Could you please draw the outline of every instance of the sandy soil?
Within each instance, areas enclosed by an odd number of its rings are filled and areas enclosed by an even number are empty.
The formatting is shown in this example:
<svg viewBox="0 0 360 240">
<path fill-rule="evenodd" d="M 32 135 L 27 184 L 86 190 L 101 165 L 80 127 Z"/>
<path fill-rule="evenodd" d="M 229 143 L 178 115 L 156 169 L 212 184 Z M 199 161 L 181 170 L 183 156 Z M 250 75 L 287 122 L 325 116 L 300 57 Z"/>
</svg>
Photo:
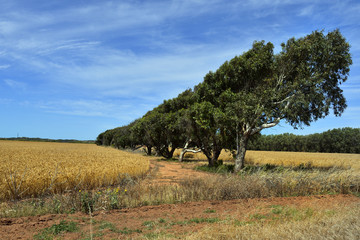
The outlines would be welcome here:
<svg viewBox="0 0 360 240">
<path fill-rule="evenodd" d="M 68 222 L 76 222 L 80 229 L 74 233 L 69 233 L 58 235 L 58 239 L 91 239 L 90 236 L 94 239 L 127 239 L 148 237 L 154 234 L 160 233 L 170 236 L 175 236 L 180 239 L 184 236 L 190 233 L 199 230 L 207 224 L 210 224 L 205 221 L 247 221 L 255 214 L 266 214 L 270 212 L 272 206 L 280 206 L 293 207 L 299 209 L 313 208 L 314 209 L 333 209 L 346 206 L 360 202 L 360 198 L 350 195 L 327 195 L 323 196 L 299 197 L 256 199 L 247 199 L 223 201 L 213 201 L 189 202 L 181 204 L 167 204 L 155 206 L 146 206 L 136 208 L 96 212 L 91 216 L 81 213 L 65 215 L 50 215 L 16 218 L 0 218 L 0 239 L 34 239 L 35 235 L 41 233 L 44 229 L 60 223 L 63 219 Z M 208 173 L 200 173 L 191 169 L 192 163 L 181 164 L 174 162 L 163 162 L 152 161 L 151 165 L 154 171 L 154 176 L 148 180 L 150 185 L 151 183 L 175 184 L 183 178 L 196 177 L 203 177 Z"/>
<path fill-rule="evenodd" d="M 182 163 L 170 161 L 161 161 L 151 160 L 150 165 L 152 176 L 149 180 L 149 184 L 175 184 L 184 179 L 195 178 L 201 178 L 210 175 L 210 173 L 200 172 L 192 169 L 201 162 L 198 161 L 193 163 L 191 162 L 184 162 Z M 204 164 L 207 162 L 202 162 L 200 163 Z"/>
</svg>

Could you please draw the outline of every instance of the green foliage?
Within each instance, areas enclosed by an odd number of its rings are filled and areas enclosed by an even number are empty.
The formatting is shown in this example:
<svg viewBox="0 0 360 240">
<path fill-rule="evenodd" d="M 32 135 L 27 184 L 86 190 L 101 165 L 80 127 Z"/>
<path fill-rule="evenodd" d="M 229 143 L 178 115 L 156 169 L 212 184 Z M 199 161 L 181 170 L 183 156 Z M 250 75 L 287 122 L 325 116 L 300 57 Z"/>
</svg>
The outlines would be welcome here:
<svg viewBox="0 0 360 240">
<path fill-rule="evenodd" d="M 262 135 L 254 139 L 249 142 L 249 149 L 252 150 L 277 151 L 307 152 L 317 152 L 340 153 L 360 153 L 360 128 L 348 128 L 341 128 L 329 130 L 325 132 L 307 135 L 304 136 L 291 134 L 287 133 L 278 135 Z"/>
<path fill-rule="evenodd" d="M 81 206 L 81 211 L 85 213 L 90 214 L 94 212 L 94 206 L 97 200 L 97 196 L 91 192 L 83 191 L 80 190 L 79 192 L 80 196 Z"/>
</svg>

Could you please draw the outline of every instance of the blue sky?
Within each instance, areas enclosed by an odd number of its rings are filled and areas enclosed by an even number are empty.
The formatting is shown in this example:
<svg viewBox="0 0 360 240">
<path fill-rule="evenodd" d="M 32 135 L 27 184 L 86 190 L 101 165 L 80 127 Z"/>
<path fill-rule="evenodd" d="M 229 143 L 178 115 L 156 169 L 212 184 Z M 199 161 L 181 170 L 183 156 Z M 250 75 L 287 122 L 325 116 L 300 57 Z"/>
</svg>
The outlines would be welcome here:
<svg viewBox="0 0 360 240">
<path fill-rule="evenodd" d="M 66 0 L 56 1 L 46 0 L 0 0 L 0 137 L 14 137 L 18 136 L 60 139 L 94 139 L 104 130 L 127 124 L 158 105 L 165 99 L 173 98 L 183 91 L 201 82 L 207 72 L 216 70 L 222 63 L 249 49 L 255 39 L 269 41 L 276 46 L 275 51 L 280 51 L 280 43 L 292 37 L 302 37 L 314 31 L 323 29 L 327 32 L 338 28 L 350 43 L 353 60 L 349 79 L 342 87 L 349 106 L 339 119 L 331 115 L 301 130 L 294 130 L 284 122 L 276 127 L 266 130 L 264 134 L 277 134 L 287 132 L 306 134 L 342 127 L 360 127 L 360 2 L 356 0 L 298 0 L 246 0 L 242 1 L 198 0 L 182 0 L 154 1 L 130 0 L 116 1 Z"/>
</svg>

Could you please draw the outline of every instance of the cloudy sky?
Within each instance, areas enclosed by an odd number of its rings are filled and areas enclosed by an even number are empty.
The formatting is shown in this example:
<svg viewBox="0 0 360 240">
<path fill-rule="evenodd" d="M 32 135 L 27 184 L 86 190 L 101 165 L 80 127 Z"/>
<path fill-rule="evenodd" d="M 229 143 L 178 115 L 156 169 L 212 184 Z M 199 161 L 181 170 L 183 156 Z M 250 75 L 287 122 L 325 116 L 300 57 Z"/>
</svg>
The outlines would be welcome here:
<svg viewBox="0 0 360 240">
<path fill-rule="evenodd" d="M 349 106 L 341 118 L 330 116 L 300 130 L 294 130 L 284 122 L 274 128 L 267 130 L 266 134 L 288 133 L 305 134 L 341 127 L 360 127 L 360 2 L 356 0 L 242 0 L 151 0 L 94 1 L 90 0 L 0 0 L 0 137 L 14 137 L 18 136 L 60 139 L 95 139 L 99 133 L 107 129 L 127 124 L 158 105 L 165 99 L 176 97 L 181 92 L 201 82 L 207 72 L 216 70 L 223 62 L 243 53 L 250 48 L 254 40 L 270 41 L 276 46 L 275 51 L 279 51 L 281 43 L 292 37 L 302 37 L 316 30 L 332 31 L 338 27 L 350 44 L 353 62 L 349 79 L 342 87 Z"/>
</svg>

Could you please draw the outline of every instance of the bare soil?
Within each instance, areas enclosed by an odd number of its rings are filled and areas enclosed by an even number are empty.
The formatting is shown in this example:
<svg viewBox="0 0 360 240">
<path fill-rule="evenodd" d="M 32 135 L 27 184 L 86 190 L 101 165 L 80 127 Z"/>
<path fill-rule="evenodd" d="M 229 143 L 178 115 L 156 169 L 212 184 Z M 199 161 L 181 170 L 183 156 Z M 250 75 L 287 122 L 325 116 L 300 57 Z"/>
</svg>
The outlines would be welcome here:
<svg viewBox="0 0 360 240">
<path fill-rule="evenodd" d="M 180 181 L 191 178 L 201 178 L 210 175 L 210 173 L 196 171 L 192 169 L 200 163 L 204 164 L 205 162 L 195 161 L 197 162 L 182 162 L 182 163 L 171 161 L 164 161 L 150 160 L 150 168 L 151 176 L 149 180 L 149 184 L 176 184 Z"/>
<path fill-rule="evenodd" d="M 55 239 L 119 239 L 150 238 L 158 236 L 181 239 L 187 235 L 215 222 L 228 221 L 248 221 L 257 214 L 268 214 L 273 206 L 284 206 L 299 209 L 333 209 L 352 205 L 360 202 L 360 198 L 350 195 L 322 195 L 321 196 L 274 198 L 246 199 L 223 201 L 213 201 L 189 202 L 181 204 L 167 204 L 155 206 L 147 206 L 117 210 L 96 212 L 91 216 L 81 213 L 69 214 L 36 216 L 16 218 L 0 218 L 0 239 L 34 239 L 34 235 L 43 233 L 44 229 L 59 223 L 63 220 L 77 223 L 80 229 L 73 233 L 64 233 L 57 235 Z M 175 184 L 185 178 L 202 177 L 208 174 L 192 170 L 192 164 L 160 161 L 152 161 L 153 177 L 148 180 L 150 184 L 158 183 L 167 184 Z"/>
</svg>

